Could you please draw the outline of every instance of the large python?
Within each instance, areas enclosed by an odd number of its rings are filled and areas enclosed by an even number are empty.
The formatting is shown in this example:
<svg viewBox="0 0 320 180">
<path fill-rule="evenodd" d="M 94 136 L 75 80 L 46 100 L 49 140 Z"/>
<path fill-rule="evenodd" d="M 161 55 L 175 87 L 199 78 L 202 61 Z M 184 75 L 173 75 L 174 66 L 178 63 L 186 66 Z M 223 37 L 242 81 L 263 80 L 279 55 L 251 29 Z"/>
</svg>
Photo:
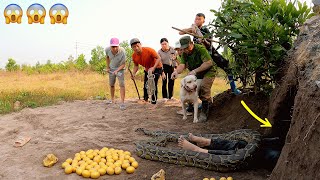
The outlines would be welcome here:
<svg viewBox="0 0 320 180">
<path fill-rule="evenodd" d="M 193 151 L 174 148 L 165 147 L 168 142 L 177 142 L 179 137 L 182 135 L 188 140 L 188 133 L 182 133 L 163 131 L 150 131 L 139 127 L 136 131 L 142 132 L 146 135 L 153 137 L 152 139 L 135 142 L 136 148 L 136 152 L 139 157 L 150 160 L 159 161 L 181 165 L 197 167 L 209 170 L 224 172 L 237 170 L 246 167 L 248 164 L 248 162 L 259 146 L 261 140 L 261 136 L 258 132 L 249 129 L 245 129 L 237 130 L 230 132 L 222 134 L 194 134 L 194 135 L 207 138 L 214 139 L 218 138 L 228 140 L 245 140 L 248 144 L 242 149 L 238 149 L 222 153 L 214 154 L 195 152 Z"/>
</svg>

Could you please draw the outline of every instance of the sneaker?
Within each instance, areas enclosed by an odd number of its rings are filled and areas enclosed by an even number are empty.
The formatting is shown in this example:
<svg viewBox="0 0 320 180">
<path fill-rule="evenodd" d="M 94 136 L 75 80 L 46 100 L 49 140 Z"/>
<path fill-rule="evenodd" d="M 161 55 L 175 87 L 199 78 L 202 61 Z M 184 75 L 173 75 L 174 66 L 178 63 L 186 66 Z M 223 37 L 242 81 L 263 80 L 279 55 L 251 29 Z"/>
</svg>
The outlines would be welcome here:
<svg viewBox="0 0 320 180">
<path fill-rule="evenodd" d="M 236 89 L 232 92 L 236 95 L 238 95 L 242 93 L 239 89 Z"/>
<path fill-rule="evenodd" d="M 121 104 L 120 107 L 121 110 L 125 110 L 126 109 L 125 104 Z"/>
</svg>

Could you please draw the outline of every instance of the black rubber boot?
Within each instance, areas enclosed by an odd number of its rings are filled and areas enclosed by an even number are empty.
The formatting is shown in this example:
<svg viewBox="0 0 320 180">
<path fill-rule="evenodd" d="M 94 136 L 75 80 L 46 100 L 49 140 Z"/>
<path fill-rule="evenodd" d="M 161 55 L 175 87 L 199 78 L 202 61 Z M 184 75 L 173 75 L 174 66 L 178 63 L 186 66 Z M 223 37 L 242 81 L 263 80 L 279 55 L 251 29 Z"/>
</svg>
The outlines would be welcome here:
<svg viewBox="0 0 320 180">
<path fill-rule="evenodd" d="M 206 122 L 208 118 L 209 110 L 209 102 L 207 101 L 202 101 L 202 109 L 200 113 L 199 120 L 201 122 Z"/>
</svg>

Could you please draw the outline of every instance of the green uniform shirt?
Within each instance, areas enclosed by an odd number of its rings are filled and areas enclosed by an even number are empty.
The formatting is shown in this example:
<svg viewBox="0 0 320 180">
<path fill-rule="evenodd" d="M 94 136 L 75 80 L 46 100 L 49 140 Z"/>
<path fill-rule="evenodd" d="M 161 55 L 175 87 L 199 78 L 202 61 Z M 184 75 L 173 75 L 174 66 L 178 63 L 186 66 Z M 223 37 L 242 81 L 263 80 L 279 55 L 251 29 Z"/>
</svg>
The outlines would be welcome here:
<svg viewBox="0 0 320 180">
<path fill-rule="evenodd" d="M 201 66 L 203 62 L 210 61 L 214 62 L 213 63 L 213 66 L 207 70 L 202 72 L 198 72 L 195 76 L 199 79 L 203 79 L 203 77 L 214 77 L 216 73 L 217 67 L 206 48 L 203 45 L 195 44 L 191 54 L 189 54 L 183 53 L 180 59 L 181 64 L 185 64 L 187 68 L 191 71 Z"/>
</svg>

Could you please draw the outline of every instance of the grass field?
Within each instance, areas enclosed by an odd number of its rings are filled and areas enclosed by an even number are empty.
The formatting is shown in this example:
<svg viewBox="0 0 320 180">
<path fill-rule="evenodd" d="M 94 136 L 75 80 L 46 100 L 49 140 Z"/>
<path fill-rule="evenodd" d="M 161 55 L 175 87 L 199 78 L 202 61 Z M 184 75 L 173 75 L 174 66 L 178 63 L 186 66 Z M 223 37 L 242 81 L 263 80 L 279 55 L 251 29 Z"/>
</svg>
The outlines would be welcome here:
<svg viewBox="0 0 320 180">
<path fill-rule="evenodd" d="M 88 99 L 109 99 L 110 95 L 108 83 L 108 76 L 99 74 L 95 72 L 87 71 L 89 72 L 71 72 L 63 73 L 41 74 L 28 75 L 20 72 L 0 72 L 0 114 L 8 113 L 19 110 L 26 107 L 30 107 L 32 108 L 51 105 L 61 101 L 85 100 Z M 224 78 L 216 78 L 212 90 L 212 95 L 215 95 L 230 88 Z M 133 83 L 128 74 L 126 76 L 126 98 L 136 98 L 138 97 Z M 180 87 L 180 78 L 175 81 L 174 97 L 178 99 Z M 143 77 L 137 77 L 137 83 L 141 97 L 143 95 L 142 86 L 143 88 Z M 158 87 L 158 95 L 161 99 L 161 88 L 162 82 L 159 80 Z M 116 97 L 119 97 L 119 88 L 117 83 L 116 86 Z M 19 101 L 21 105 L 14 109 L 14 103 Z"/>
</svg>

